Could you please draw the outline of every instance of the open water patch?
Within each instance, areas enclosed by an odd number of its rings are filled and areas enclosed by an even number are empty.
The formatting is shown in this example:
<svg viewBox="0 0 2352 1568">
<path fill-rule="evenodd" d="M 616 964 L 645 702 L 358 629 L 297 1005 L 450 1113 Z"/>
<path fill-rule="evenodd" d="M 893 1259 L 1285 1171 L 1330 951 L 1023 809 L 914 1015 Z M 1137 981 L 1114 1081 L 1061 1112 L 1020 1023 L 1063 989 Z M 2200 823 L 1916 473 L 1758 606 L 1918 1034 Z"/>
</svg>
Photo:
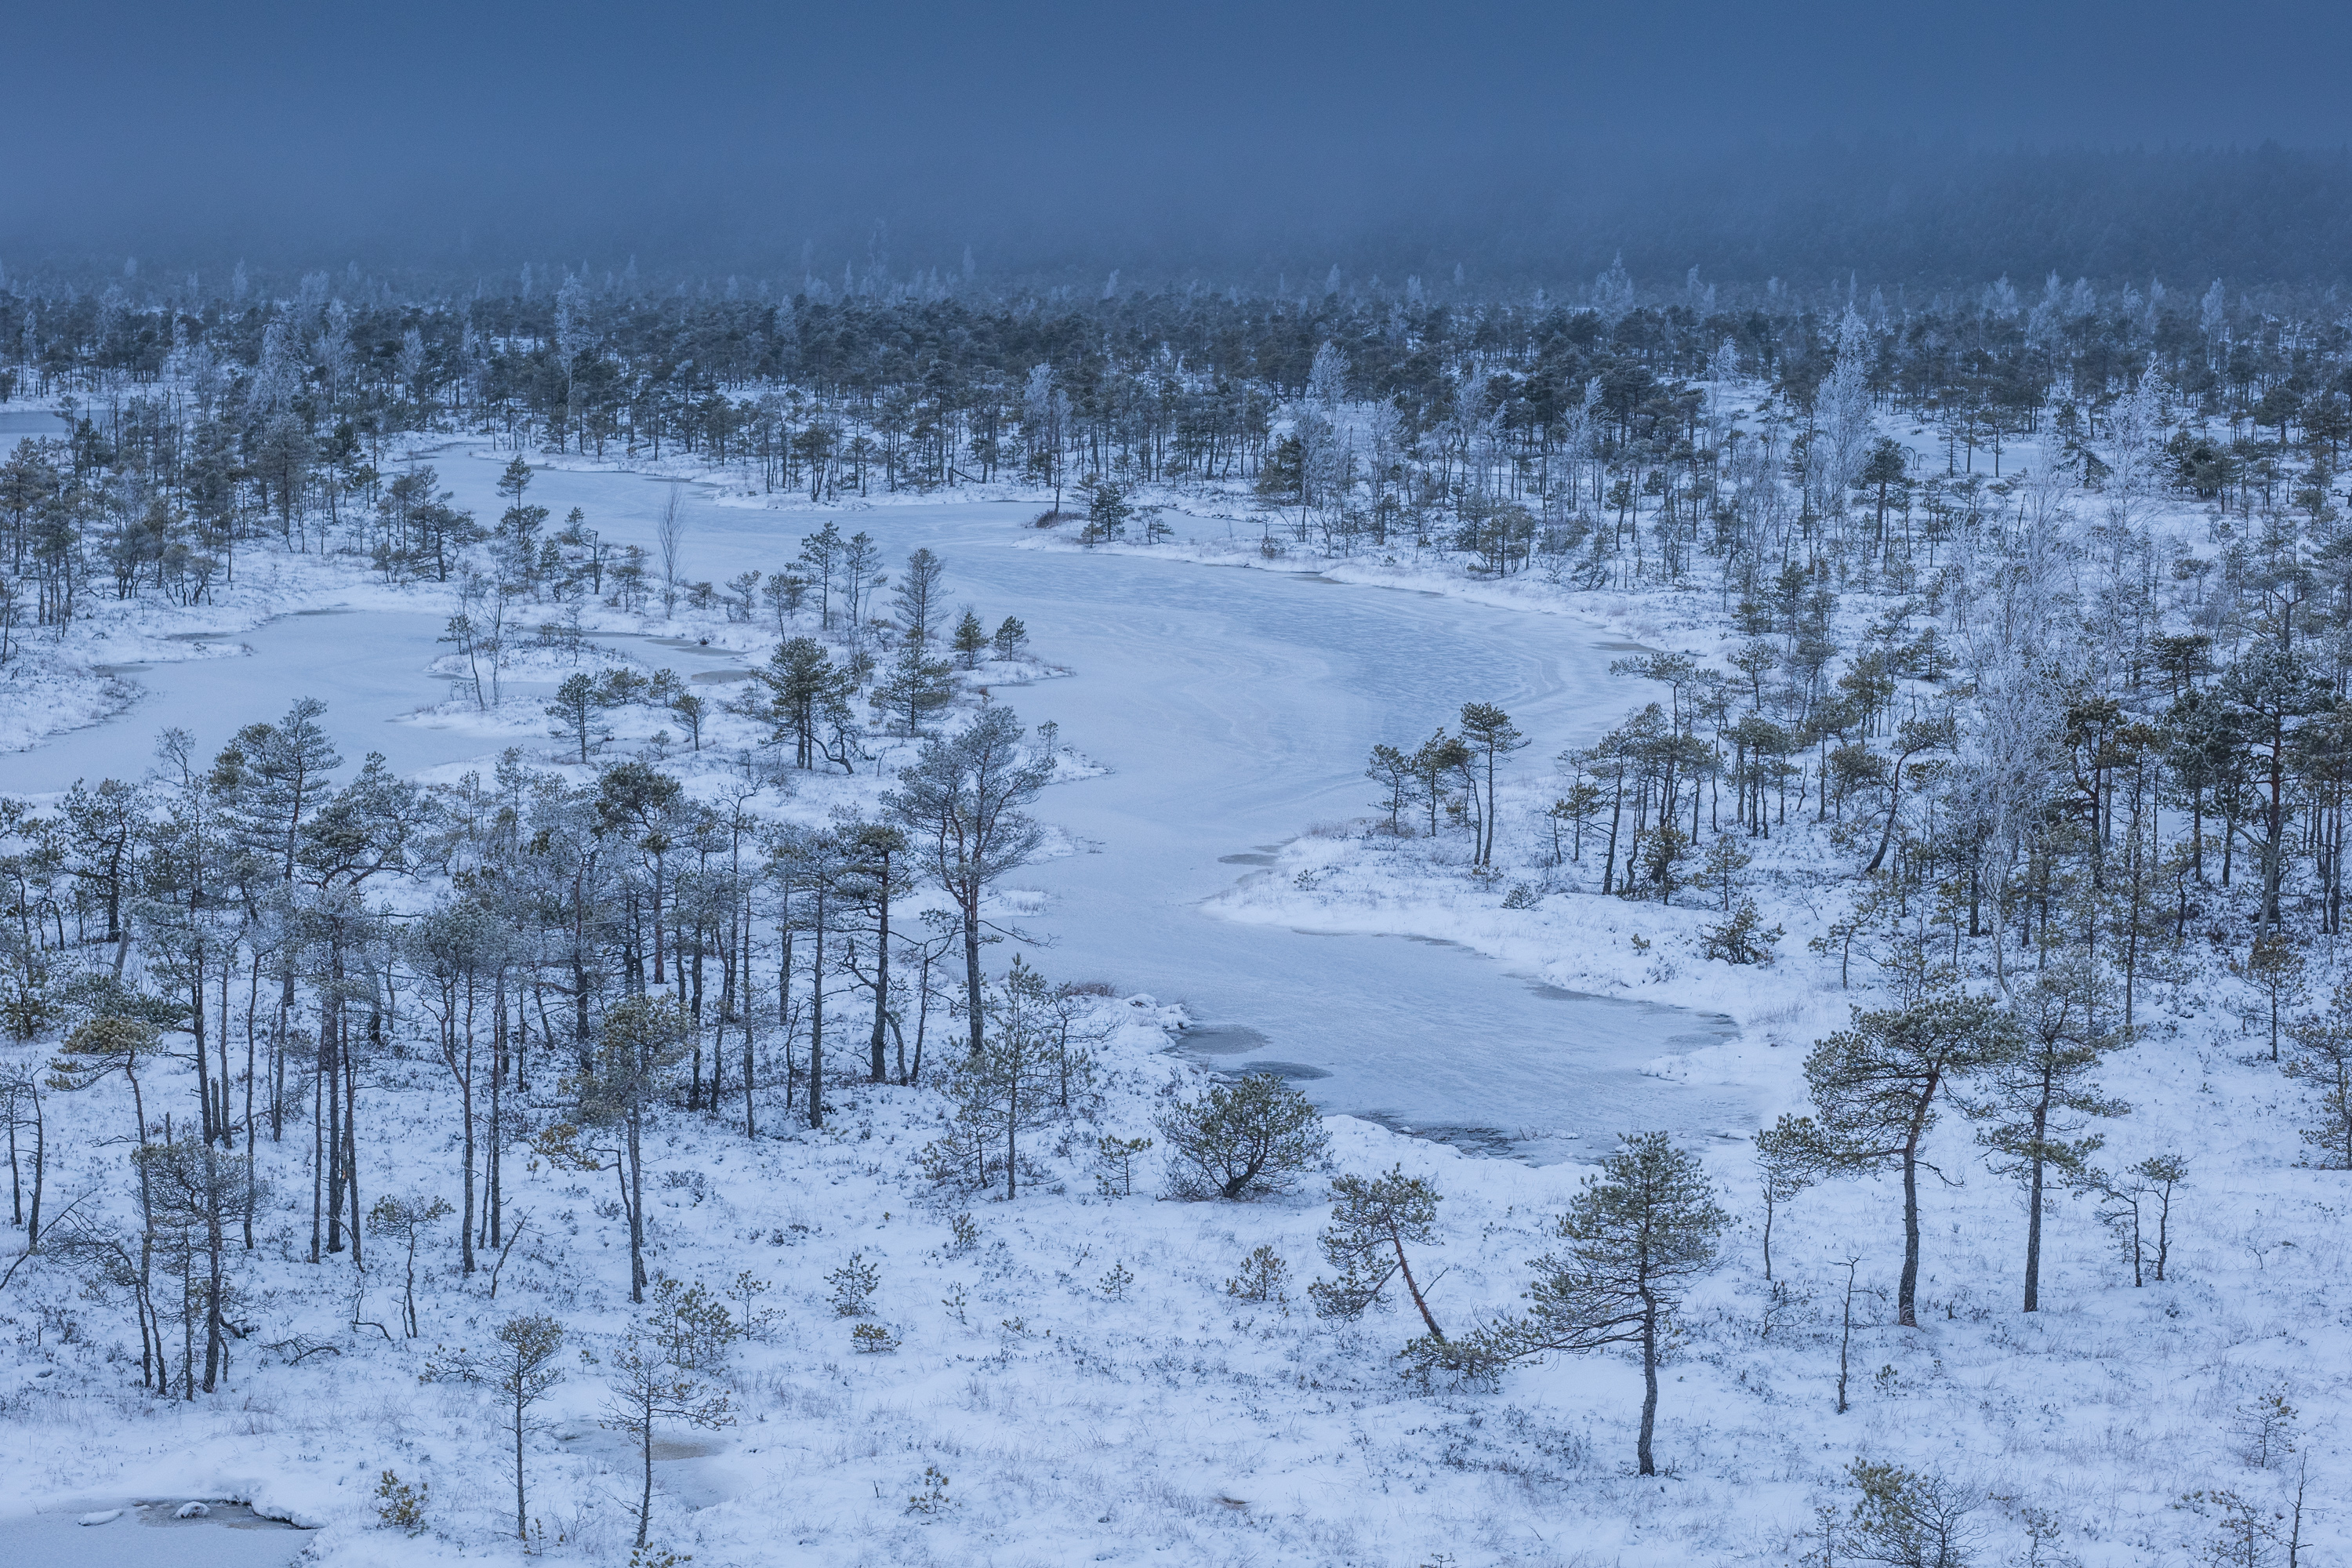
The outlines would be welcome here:
<svg viewBox="0 0 2352 1568">
<path fill-rule="evenodd" d="M 1465 1152 L 1485 1158 L 1521 1159 L 1530 1157 L 1527 1145 L 1537 1140 L 1515 1136 L 1496 1128 L 1450 1124 L 1422 1124 L 1389 1112 L 1375 1111 L 1362 1114 L 1360 1119 L 1375 1123 L 1396 1134 L 1449 1145 Z"/>
<path fill-rule="evenodd" d="M 1213 1025 L 1186 1029 L 1179 1037 L 1178 1049 L 1182 1054 L 1212 1057 L 1243 1055 L 1265 1048 L 1269 1043 L 1267 1037 L 1258 1029 L 1244 1025 Z"/>
</svg>

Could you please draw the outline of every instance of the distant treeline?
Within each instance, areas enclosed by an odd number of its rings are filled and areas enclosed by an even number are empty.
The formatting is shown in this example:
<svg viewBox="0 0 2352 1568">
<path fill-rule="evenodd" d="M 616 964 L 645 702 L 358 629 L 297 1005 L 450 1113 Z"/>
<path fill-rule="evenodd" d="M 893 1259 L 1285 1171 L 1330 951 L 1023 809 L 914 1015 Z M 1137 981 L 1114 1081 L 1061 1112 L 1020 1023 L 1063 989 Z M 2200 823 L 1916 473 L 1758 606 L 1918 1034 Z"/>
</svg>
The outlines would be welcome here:
<svg viewBox="0 0 2352 1568">
<path fill-rule="evenodd" d="M 1408 445 L 1444 426 L 1495 423 L 1507 442 L 1542 451 L 1597 386 L 1597 414 L 1614 440 L 1672 440 L 1695 404 L 1679 384 L 1725 373 L 1769 381 L 1801 409 L 1835 356 L 1840 321 L 1850 312 L 1870 329 L 1873 392 L 1885 402 L 2000 433 L 2037 428 L 2045 407 L 2068 401 L 2093 414 L 2152 368 L 2203 414 L 2273 424 L 2315 394 L 2351 390 L 2352 331 L 2326 299 L 2251 298 L 2222 284 L 2098 286 L 2056 274 L 1925 293 L 1854 285 L 1832 292 L 1770 286 L 1737 301 L 1697 279 L 1662 293 L 1613 264 L 1570 299 L 1478 303 L 1415 279 L 1391 296 L 1373 296 L 1334 275 L 1304 293 L 1275 295 L 1174 288 L 986 300 L 929 279 L 846 292 L 812 279 L 787 299 L 737 286 L 655 292 L 625 277 L 524 268 L 495 292 L 405 298 L 356 272 L 311 274 L 277 299 L 240 274 L 228 295 L 176 300 L 133 277 L 99 289 L 0 290 L 0 393 L 23 397 L 177 397 L 241 446 L 300 437 L 310 465 L 376 450 L 386 437 L 420 428 L 488 428 L 557 447 L 760 458 L 771 485 L 835 484 L 845 461 L 861 488 L 995 479 L 1050 445 L 1047 483 L 1066 456 L 1088 471 L 1148 479 L 1249 477 L 1279 407 L 1306 391 L 1319 349 L 1336 347 L 1347 381 L 1322 395 L 1393 407 Z"/>
</svg>

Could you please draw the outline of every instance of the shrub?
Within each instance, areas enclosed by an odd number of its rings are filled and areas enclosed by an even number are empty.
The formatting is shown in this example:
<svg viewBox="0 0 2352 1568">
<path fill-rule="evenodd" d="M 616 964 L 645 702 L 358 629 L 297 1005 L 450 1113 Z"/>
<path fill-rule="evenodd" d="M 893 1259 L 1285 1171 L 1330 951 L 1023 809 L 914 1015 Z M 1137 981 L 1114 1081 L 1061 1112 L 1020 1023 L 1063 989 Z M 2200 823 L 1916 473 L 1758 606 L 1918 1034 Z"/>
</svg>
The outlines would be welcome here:
<svg viewBox="0 0 2352 1568">
<path fill-rule="evenodd" d="M 852 1329 L 853 1344 L 859 1353 L 888 1353 L 898 1349 L 901 1342 L 886 1325 L 871 1322 L 860 1322 Z"/>
<path fill-rule="evenodd" d="M 861 1253 L 853 1253 L 845 1264 L 824 1277 L 831 1289 L 831 1300 L 838 1317 L 853 1317 L 861 1314 L 878 1285 L 878 1268 L 864 1260 Z"/>
<path fill-rule="evenodd" d="M 1098 1139 L 1097 1152 L 1103 1165 L 1097 1175 L 1097 1191 L 1103 1195 L 1130 1195 L 1132 1191 L 1132 1168 L 1135 1158 L 1154 1146 L 1150 1138 L 1127 1139 L 1106 1133 Z"/>
<path fill-rule="evenodd" d="M 1732 964 L 1769 964 L 1775 957 L 1774 947 L 1785 933 L 1782 926 L 1763 927 L 1755 903 L 1745 900 L 1725 923 L 1703 929 L 1703 955 L 1709 959 L 1720 959 Z"/>
<path fill-rule="evenodd" d="M 949 1493 L 949 1478 L 934 1465 L 927 1465 L 919 1490 L 909 1497 L 908 1508 L 910 1512 L 927 1515 L 935 1515 L 946 1511 L 951 1502 Z"/>
<path fill-rule="evenodd" d="M 1261 1244 L 1244 1258 L 1236 1275 L 1225 1282 L 1227 1294 L 1242 1300 L 1286 1304 L 1286 1285 L 1289 1272 L 1287 1264 L 1270 1245 Z"/>
<path fill-rule="evenodd" d="M 1314 1107 L 1303 1094 L 1272 1073 L 1253 1073 L 1234 1083 L 1213 1085 L 1204 1097 L 1169 1107 L 1158 1119 L 1158 1127 L 1170 1151 L 1171 1194 L 1183 1198 L 1244 1201 L 1288 1189 L 1299 1173 L 1323 1158 L 1329 1141 Z"/>
<path fill-rule="evenodd" d="M 413 1487 L 400 1479 L 394 1470 L 387 1468 L 382 1474 L 374 1494 L 379 1521 L 385 1528 L 395 1529 L 411 1537 L 419 1536 L 427 1529 L 425 1512 L 430 1483 L 421 1482 Z"/>
<path fill-rule="evenodd" d="M 1981 1531 L 1967 1518 L 1985 1499 L 1982 1491 L 1934 1472 L 1914 1473 L 1893 1465 L 1869 1463 L 1858 1458 L 1848 1467 L 1848 1476 L 1859 1494 L 1846 1523 L 1845 1555 L 1867 1561 L 1920 1565 L 1924 1568 L 1965 1568 L 1981 1538 Z"/>
</svg>

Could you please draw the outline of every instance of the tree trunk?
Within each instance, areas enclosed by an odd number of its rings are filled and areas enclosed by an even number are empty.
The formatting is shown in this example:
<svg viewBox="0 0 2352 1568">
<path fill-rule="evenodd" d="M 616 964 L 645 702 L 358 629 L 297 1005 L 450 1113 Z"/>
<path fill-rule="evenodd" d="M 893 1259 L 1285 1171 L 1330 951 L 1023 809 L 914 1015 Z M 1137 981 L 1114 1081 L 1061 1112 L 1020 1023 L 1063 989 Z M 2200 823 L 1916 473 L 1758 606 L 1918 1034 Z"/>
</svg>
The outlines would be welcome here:
<svg viewBox="0 0 2352 1568">
<path fill-rule="evenodd" d="M 887 1083 L 888 1075 L 886 1050 L 886 1028 L 889 972 L 889 899 L 888 865 L 887 855 L 877 900 L 877 936 L 874 1016 L 870 1044 L 869 1077 L 872 1084 Z"/>
<path fill-rule="evenodd" d="M 513 1052 L 519 1059 L 521 1047 L 521 1035 L 509 1036 L 501 1000 L 494 1045 L 488 1112 L 485 1184 L 486 1232 L 488 1246 L 497 1249 L 502 1241 L 501 1187 L 502 1163 L 501 1108 L 502 1088 L 511 1040 Z M 517 997 L 518 1021 L 525 1017 L 522 994 L 518 986 Z"/>
<path fill-rule="evenodd" d="M 357 1166 L 356 1125 L 356 1057 L 349 1048 L 347 1037 L 339 1040 L 338 1054 L 343 1065 L 343 1087 L 345 1092 L 343 1178 L 348 1186 L 352 1220 L 350 1237 L 352 1256 L 355 1270 L 364 1271 L 361 1223 L 361 1194 Z"/>
<path fill-rule="evenodd" d="M 518 1366 L 512 1389 L 514 1399 L 512 1432 L 514 1439 L 514 1471 L 515 1475 L 518 1540 L 528 1542 L 524 1468 L 524 1450 L 527 1408 L 524 1388 L 524 1372 Z"/>
<path fill-rule="evenodd" d="M 223 1329 L 224 1255 L 226 1244 L 221 1210 L 223 1193 L 212 1147 L 206 1144 L 203 1154 L 205 1169 L 206 1237 L 208 1258 L 208 1275 L 205 1296 L 206 1314 L 206 1342 L 203 1391 L 208 1394 L 215 1391 L 225 1368 L 226 1338 Z"/>
<path fill-rule="evenodd" d="M 2030 1205 L 2022 1311 L 2038 1311 L 2038 1281 L 2042 1246 L 2044 1162 L 2038 1154 L 2031 1163 Z M 2037 1113 L 2037 1145 L 2041 1135 L 2040 1123 L 2042 1118 Z"/>
<path fill-rule="evenodd" d="M 1908 752 L 1897 760 L 1890 784 L 1890 801 L 1880 840 L 1873 858 L 1864 868 L 1865 873 L 1875 873 L 1879 869 L 1891 844 L 1892 836 L 1898 817 L 1902 767 L 1907 760 Z"/>
<path fill-rule="evenodd" d="M 823 1115 L 822 1090 L 823 1046 L 822 1030 L 824 986 L 823 976 L 824 925 L 825 921 L 824 895 L 821 888 L 817 895 L 812 974 L 812 1033 L 808 1102 L 808 1121 L 813 1129 L 821 1127 Z"/>
<path fill-rule="evenodd" d="M 981 966 L 978 909 L 980 899 L 979 889 L 973 888 L 962 903 L 963 939 L 967 973 L 966 982 L 971 1051 L 976 1059 L 983 1049 L 982 982 Z"/>
<path fill-rule="evenodd" d="M 1642 1337 L 1644 1395 L 1637 1447 L 1638 1473 L 1644 1477 L 1655 1475 L 1653 1444 L 1658 1394 L 1657 1305 L 1645 1289 Z"/>
<path fill-rule="evenodd" d="M 629 1117 L 627 1131 L 627 1170 L 625 1175 L 629 1200 L 627 1215 L 630 1239 L 632 1279 L 631 1299 L 633 1303 L 643 1304 L 646 1273 L 643 1262 L 644 1228 L 641 1149 L 641 1110 L 633 1105 Z"/>
<path fill-rule="evenodd" d="M 1396 1254 L 1400 1271 L 1414 1306 L 1422 1317 L 1432 1339 L 1442 1343 L 1445 1342 L 1445 1336 L 1436 1323 L 1422 1292 L 1411 1271 L 1401 1239 L 1391 1235 L 1391 1243 Z"/>
<path fill-rule="evenodd" d="M 1916 1327 L 1916 1296 L 1920 1250 L 1916 1171 L 1916 1133 L 1904 1150 L 1902 1165 L 1904 1191 L 1905 1257 L 1898 1288 L 1898 1322 L 1903 1327 Z"/>
<path fill-rule="evenodd" d="M 476 1218 L 476 1142 L 472 1089 L 474 1033 L 469 995 L 458 1082 L 461 1114 L 462 1161 L 461 1273 L 468 1279 L 476 1270 L 474 1228 Z"/>
<path fill-rule="evenodd" d="M 649 1524 L 650 1506 L 653 1479 L 651 1449 L 653 1441 L 652 1414 L 649 1406 L 641 1405 L 639 1410 L 645 1423 L 641 1431 L 642 1475 L 642 1489 L 638 1528 L 635 1545 L 640 1552 L 646 1547 Z"/>
<path fill-rule="evenodd" d="M 1017 1195 L 1017 1139 L 1019 1110 L 1019 1070 L 1017 1067 L 1008 1076 L 1006 1098 L 1007 1149 L 1007 1200 L 1011 1200 Z"/>
<path fill-rule="evenodd" d="M 324 1044 L 320 1046 L 321 1069 L 314 1079 L 313 1134 L 313 1199 L 310 1232 L 310 1260 L 315 1264 L 321 1260 L 321 1233 L 328 1155 L 326 1127 L 327 1082 L 323 1069 Z"/>
</svg>

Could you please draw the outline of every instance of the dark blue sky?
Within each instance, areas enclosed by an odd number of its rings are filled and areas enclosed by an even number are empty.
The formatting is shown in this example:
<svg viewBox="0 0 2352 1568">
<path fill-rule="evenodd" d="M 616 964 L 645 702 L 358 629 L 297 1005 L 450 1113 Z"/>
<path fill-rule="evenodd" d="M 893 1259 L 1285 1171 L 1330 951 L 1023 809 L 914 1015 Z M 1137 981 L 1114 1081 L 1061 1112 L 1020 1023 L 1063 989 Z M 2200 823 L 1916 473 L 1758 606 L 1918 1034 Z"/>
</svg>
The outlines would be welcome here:
<svg viewBox="0 0 2352 1568">
<path fill-rule="evenodd" d="M 866 256 L 877 218 L 889 224 L 893 266 L 950 262 L 971 240 L 985 268 L 1118 255 L 1122 245 L 1189 245 L 1196 255 L 1269 256 L 1297 237 L 1461 225 L 1518 206 L 1571 209 L 1584 190 L 1620 191 L 1651 169 L 1790 154 L 1834 137 L 1865 158 L 1939 157 L 1960 146 L 2284 143 L 2335 149 L 2352 140 L 2352 7 L 2307 4 L 1662 5 L 831 5 L 150 4 L 10 5 L 0 168 L 0 257 L 142 249 L 160 258 L 350 251 L 479 266 L 522 255 L 756 258 L 795 271 L 803 242 L 828 270 Z"/>
</svg>

